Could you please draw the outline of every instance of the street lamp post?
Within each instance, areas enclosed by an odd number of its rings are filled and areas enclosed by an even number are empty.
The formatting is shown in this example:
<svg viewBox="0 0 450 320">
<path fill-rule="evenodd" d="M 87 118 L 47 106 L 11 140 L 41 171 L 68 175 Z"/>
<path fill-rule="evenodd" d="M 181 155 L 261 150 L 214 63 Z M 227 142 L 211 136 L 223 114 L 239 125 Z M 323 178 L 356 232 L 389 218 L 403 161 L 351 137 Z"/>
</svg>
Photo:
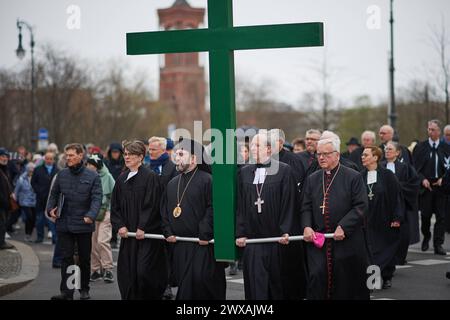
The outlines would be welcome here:
<svg viewBox="0 0 450 320">
<path fill-rule="evenodd" d="M 30 34 L 31 59 L 31 138 L 31 149 L 35 148 L 36 141 L 35 136 L 36 132 L 35 113 L 35 75 L 34 68 L 35 70 L 34 55 L 34 48 L 35 44 L 34 39 L 33 29 L 30 24 L 22 20 L 17 19 L 17 26 L 19 33 L 19 42 L 18 47 L 16 50 L 16 54 L 19 59 L 23 59 L 25 55 L 25 51 L 22 45 L 22 27 L 26 27 Z"/>
<path fill-rule="evenodd" d="M 390 49 L 389 66 L 390 82 L 389 80 L 390 88 L 390 97 L 388 121 L 391 126 L 396 130 L 397 122 L 397 116 L 395 98 L 395 91 L 394 74 L 395 70 L 394 63 L 394 30 L 393 7 L 393 1 L 395 0 L 390 0 L 390 44 L 391 48 Z"/>
</svg>

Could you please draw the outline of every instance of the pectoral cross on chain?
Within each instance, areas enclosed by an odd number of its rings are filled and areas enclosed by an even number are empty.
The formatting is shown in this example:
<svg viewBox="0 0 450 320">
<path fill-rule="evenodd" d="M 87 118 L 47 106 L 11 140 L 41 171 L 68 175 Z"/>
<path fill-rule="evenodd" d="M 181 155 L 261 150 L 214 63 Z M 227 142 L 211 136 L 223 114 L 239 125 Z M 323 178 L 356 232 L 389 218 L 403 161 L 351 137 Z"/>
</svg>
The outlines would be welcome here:
<svg viewBox="0 0 450 320">
<path fill-rule="evenodd" d="M 322 215 L 324 215 L 325 211 L 325 206 L 326 208 L 325 203 L 325 199 L 324 199 L 322 204 L 323 205 L 318 208 L 322 209 Z"/>
<path fill-rule="evenodd" d="M 257 211 L 258 209 L 258 213 L 262 213 L 262 204 L 264 204 L 264 200 L 262 200 L 259 196 L 257 200 L 254 204 L 258 207 Z"/>
</svg>

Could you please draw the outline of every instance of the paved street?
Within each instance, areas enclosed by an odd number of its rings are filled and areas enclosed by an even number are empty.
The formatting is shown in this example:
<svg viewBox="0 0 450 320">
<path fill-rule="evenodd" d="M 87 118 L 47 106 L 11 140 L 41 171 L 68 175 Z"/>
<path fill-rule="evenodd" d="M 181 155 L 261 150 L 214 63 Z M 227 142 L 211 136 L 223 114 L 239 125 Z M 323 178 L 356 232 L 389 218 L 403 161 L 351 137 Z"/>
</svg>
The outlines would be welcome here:
<svg viewBox="0 0 450 320">
<path fill-rule="evenodd" d="M 393 285 L 391 289 L 385 290 L 375 290 L 370 297 L 375 300 L 379 299 L 412 300 L 410 299 L 441 300 L 450 299 L 450 280 L 445 278 L 445 272 L 450 270 L 450 255 L 444 256 L 434 255 L 432 249 L 427 252 L 421 252 L 418 244 L 411 247 L 407 258 L 408 264 L 398 268 L 393 279 Z M 35 280 L 15 292 L 1 296 L 0 299 L 12 300 L 47 300 L 53 295 L 59 293 L 60 270 L 51 268 L 51 261 L 53 247 L 48 239 L 42 244 L 27 243 L 33 250 L 39 259 L 39 272 Z M 101 280 L 91 284 L 91 294 L 93 300 L 107 300 L 120 299 L 117 283 L 107 284 Z M 240 300 L 244 298 L 242 271 L 232 277 L 227 276 L 227 299 L 234 300 Z M 10 259 L 18 259 L 13 250 L 3 254 Z M 447 239 L 443 248 L 450 252 L 450 239 Z M 12 238 L 21 241 L 24 237 L 20 232 Z M 114 250 L 114 261 L 117 261 L 118 250 Z M 9 275 L 17 270 L 9 268 Z M 78 300 L 78 294 L 74 297 Z"/>
</svg>

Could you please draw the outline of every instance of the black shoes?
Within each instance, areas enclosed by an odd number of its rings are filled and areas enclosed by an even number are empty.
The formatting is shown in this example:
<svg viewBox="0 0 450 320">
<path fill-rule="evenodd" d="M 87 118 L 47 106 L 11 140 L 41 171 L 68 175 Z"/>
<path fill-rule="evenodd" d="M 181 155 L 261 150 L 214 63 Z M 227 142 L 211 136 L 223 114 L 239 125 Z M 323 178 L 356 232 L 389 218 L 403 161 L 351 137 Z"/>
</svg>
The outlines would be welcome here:
<svg viewBox="0 0 450 320">
<path fill-rule="evenodd" d="M 104 272 L 103 279 L 106 283 L 112 283 L 114 282 L 114 278 L 113 273 L 109 270 L 107 270 Z"/>
<path fill-rule="evenodd" d="M 387 280 L 389 279 L 383 281 L 382 289 L 387 289 L 391 288 L 392 284 L 391 280 Z"/>
<path fill-rule="evenodd" d="M 427 251 L 429 248 L 429 242 L 430 238 L 425 237 L 423 240 L 421 248 L 422 251 Z"/>
<path fill-rule="evenodd" d="M 441 245 L 437 245 L 439 246 L 435 246 L 434 251 L 435 254 L 440 255 L 444 255 L 448 254 L 446 252 Z"/>
<path fill-rule="evenodd" d="M 450 279 L 450 272 L 446 272 L 446 278 L 449 279 Z"/>
<path fill-rule="evenodd" d="M 97 281 L 103 278 L 103 274 L 98 270 L 92 273 L 90 277 L 90 281 L 93 282 Z"/>
<path fill-rule="evenodd" d="M 61 293 L 63 294 L 56 295 L 51 297 L 51 300 L 73 300 L 73 296 L 72 296 L 65 294 Z"/>
<path fill-rule="evenodd" d="M 84 290 L 83 290 L 81 291 L 80 292 L 80 300 L 89 300 L 91 298 L 88 291 Z"/>
</svg>

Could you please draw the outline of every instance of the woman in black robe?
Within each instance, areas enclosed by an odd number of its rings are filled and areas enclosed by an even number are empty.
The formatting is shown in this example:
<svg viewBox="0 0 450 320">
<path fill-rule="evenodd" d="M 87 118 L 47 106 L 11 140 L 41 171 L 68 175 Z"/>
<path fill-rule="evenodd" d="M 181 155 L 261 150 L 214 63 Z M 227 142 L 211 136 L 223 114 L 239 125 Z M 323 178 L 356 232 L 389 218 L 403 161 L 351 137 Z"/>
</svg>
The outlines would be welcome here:
<svg viewBox="0 0 450 320">
<path fill-rule="evenodd" d="M 396 142 L 388 142 L 385 147 L 385 161 L 380 162 L 382 166 L 392 171 L 396 176 L 400 184 L 403 198 L 405 211 L 404 220 L 400 228 L 400 243 L 397 255 L 397 264 L 401 265 L 405 264 L 409 245 L 414 244 L 420 241 L 418 206 L 418 196 L 420 188 L 420 179 L 415 170 L 414 167 L 404 162 L 400 162 L 398 157 L 401 152 L 401 150 Z"/>
<path fill-rule="evenodd" d="M 146 151 L 145 145 L 141 141 L 125 142 L 124 149 L 125 162 L 127 169 L 117 179 L 112 195 L 111 210 L 111 219 L 118 227 L 121 238 L 117 269 L 117 279 L 122 299 L 161 299 L 167 284 L 167 267 L 163 240 L 144 239 L 144 233 L 162 234 L 160 210 L 161 187 L 159 177 L 153 172 L 141 165 Z M 128 231 L 136 233 L 136 238 L 128 238 Z"/>
<path fill-rule="evenodd" d="M 361 173 L 363 177 L 367 190 L 369 207 L 366 230 L 367 234 L 367 243 L 372 264 L 379 266 L 383 280 L 383 288 L 386 289 L 390 287 L 393 274 L 395 271 L 396 255 L 400 241 L 400 225 L 403 220 L 404 209 L 401 194 L 401 189 L 397 179 L 392 172 L 379 165 L 379 162 L 382 156 L 382 152 L 380 148 L 373 146 L 364 149 L 362 156 L 362 161 L 365 168 Z"/>
</svg>

